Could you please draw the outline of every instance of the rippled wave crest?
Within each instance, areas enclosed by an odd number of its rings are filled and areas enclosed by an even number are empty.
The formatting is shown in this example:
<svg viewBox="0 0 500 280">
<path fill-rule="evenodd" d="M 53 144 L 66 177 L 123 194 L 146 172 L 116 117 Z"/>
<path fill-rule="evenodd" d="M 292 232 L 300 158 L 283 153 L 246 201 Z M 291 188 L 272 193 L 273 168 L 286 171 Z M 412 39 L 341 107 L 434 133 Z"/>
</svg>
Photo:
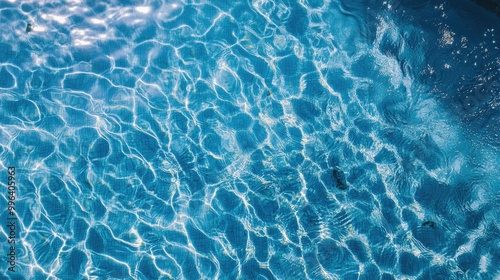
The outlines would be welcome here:
<svg viewBox="0 0 500 280">
<path fill-rule="evenodd" d="M 471 2 L 391 1 L 267 0 L 193 2 L 185 0 L 149 1 L 4 1 L 0 3 L 1 32 L 0 53 L 0 160 L 3 170 L 15 165 L 17 172 L 16 212 L 18 217 L 16 273 L 8 270 L 6 253 L 2 253 L 1 279 L 495 279 L 500 278 L 500 170 L 500 83 L 499 18 Z M 2 171 L 1 223 L 7 222 L 7 172 Z M 2 237 L 3 252 L 9 252 L 10 244 Z M 4 225 L 1 236 L 10 236 Z"/>
</svg>

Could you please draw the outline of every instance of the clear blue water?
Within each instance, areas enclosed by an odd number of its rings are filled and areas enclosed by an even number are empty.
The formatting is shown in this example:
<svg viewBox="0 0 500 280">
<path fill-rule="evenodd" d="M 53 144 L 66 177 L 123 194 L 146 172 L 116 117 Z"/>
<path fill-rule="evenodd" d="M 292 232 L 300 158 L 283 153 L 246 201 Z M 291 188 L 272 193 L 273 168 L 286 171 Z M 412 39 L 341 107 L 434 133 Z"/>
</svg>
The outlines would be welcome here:
<svg viewBox="0 0 500 280">
<path fill-rule="evenodd" d="M 7 220 L 7 166 L 16 166 L 17 193 L 16 212 L 18 217 L 16 273 L 7 270 L 8 230 L 2 226 L 0 279 L 500 279 L 500 168 L 500 18 L 469 1 L 364 1 L 286 0 L 224 1 L 67 1 L 2 1 L 0 5 L 0 162 L 3 170 L 0 214 L 3 225 Z"/>
</svg>

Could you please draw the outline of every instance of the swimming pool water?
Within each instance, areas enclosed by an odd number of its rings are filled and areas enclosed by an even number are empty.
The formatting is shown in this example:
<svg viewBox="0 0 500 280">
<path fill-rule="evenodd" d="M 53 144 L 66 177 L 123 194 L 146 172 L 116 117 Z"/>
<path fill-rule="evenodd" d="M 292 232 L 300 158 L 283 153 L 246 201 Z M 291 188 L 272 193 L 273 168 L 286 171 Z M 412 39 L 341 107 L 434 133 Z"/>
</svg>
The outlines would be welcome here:
<svg viewBox="0 0 500 280">
<path fill-rule="evenodd" d="M 1 279 L 500 279 L 500 232 L 499 228 L 500 176 L 500 79 L 500 18 L 469 1 L 370 1 L 286 0 L 210 1 L 29 1 L 1 1 L 0 84 L 0 159 L 3 175 L 1 199 L 2 239 Z M 16 229 L 9 229 L 8 202 L 15 202 Z M 15 199 L 7 192 L 11 179 L 16 181 Z M 14 239 L 15 266 L 8 262 Z M 8 167 L 15 167 L 15 178 L 9 178 Z"/>
</svg>

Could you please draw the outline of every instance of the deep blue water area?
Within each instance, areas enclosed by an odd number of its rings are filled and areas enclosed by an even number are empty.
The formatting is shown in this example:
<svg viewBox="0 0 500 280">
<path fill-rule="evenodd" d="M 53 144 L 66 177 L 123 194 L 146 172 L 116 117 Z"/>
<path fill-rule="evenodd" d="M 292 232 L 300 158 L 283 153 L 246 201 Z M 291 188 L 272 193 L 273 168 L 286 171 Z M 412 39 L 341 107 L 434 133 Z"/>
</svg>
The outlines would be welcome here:
<svg viewBox="0 0 500 280">
<path fill-rule="evenodd" d="M 3 170 L 0 209 L 2 227 L 0 279 L 500 279 L 500 245 L 500 17 L 471 1 L 294 0 L 202 1 L 172 0 L 160 1 L 0 1 L 0 162 Z M 13 179 L 16 183 L 14 200 L 7 187 Z M 9 167 L 15 167 L 15 179 L 8 175 Z M 8 211 L 8 203 L 15 202 L 15 211 Z M 15 231 L 7 225 L 15 217 Z"/>
</svg>

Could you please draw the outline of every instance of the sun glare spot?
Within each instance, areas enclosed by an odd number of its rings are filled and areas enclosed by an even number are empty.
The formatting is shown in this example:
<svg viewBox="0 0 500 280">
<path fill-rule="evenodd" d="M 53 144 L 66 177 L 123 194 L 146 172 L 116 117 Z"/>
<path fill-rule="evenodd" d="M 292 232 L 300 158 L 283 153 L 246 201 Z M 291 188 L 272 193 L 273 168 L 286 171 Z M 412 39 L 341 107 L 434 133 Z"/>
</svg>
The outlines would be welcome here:
<svg viewBox="0 0 500 280">
<path fill-rule="evenodd" d="M 151 9 L 151 7 L 147 6 L 139 6 L 135 8 L 136 11 L 143 14 L 147 14 L 150 13 Z"/>
<path fill-rule="evenodd" d="M 94 24 L 98 24 L 105 25 L 106 23 L 106 21 L 102 19 L 92 18 L 91 17 L 90 22 Z"/>
</svg>

